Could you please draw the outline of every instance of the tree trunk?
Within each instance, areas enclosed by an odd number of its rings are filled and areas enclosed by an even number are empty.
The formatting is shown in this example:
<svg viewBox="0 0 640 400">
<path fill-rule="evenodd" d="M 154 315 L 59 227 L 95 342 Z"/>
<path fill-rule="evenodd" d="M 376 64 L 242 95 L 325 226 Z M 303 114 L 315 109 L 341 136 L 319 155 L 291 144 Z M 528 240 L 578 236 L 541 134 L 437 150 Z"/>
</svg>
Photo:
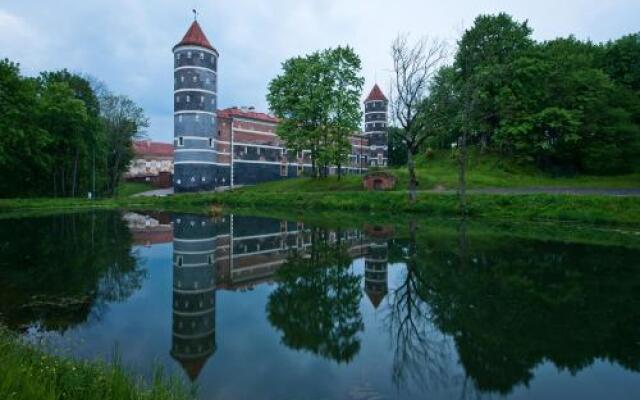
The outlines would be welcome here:
<svg viewBox="0 0 640 400">
<path fill-rule="evenodd" d="M 118 184 L 119 172 L 119 164 L 120 154 L 121 153 L 117 152 L 114 159 L 114 163 L 112 167 L 111 188 L 111 192 L 112 196 L 116 194 L 116 189 Z"/>
<path fill-rule="evenodd" d="M 459 197 L 460 209 L 463 215 L 466 215 L 467 211 L 466 198 L 466 175 L 467 153 L 467 139 L 466 127 L 459 141 L 459 183 L 459 189 L 458 193 Z"/>
<path fill-rule="evenodd" d="M 79 150 L 77 147 L 76 150 L 74 160 L 74 164 L 72 176 L 72 186 L 71 197 L 75 197 L 76 195 L 77 183 L 77 172 L 78 166 Z"/>
<path fill-rule="evenodd" d="M 61 169 L 61 197 L 65 197 L 66 196 L 65 185 L 65 169 L 63 166 Z"/>
<path fill-rule="evenodd" d="M 312 176 L 313 178 L 317 178 L 316 163 L 316 158 L 315 149 L 312 149 L 311 156 L 312 172 Z M 302 152 L 303 164 L 304 162 L 304 152 Z"/>
<path fill-rule="evenodd" d="M 409 202 L 413 205 L 416 201 L 416 196 L 417 180 L 415 170 L 415 166 L 414 155 L 411 149 L 408 148 L 407 151 L 408 162 L 407 163 L 409 176 L 408 189 Z"/>
</svg>

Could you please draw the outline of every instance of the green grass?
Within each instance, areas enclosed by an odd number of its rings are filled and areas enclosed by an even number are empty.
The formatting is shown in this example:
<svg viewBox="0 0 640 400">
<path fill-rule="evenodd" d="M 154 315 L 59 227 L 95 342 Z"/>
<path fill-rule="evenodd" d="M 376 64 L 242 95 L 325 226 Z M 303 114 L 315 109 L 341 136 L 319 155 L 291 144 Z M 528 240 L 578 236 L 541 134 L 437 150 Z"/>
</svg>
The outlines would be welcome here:
<svg viewBox="0 0 640 400">
<path fill-rule="evenodd" d="M 154 190 L 154 188 L 151 184 L 147 183 L 137 182 L 122 182 L 118 188 L 117 197 L 129 197 L 134 195 L 140 193 L 147 191 Z"/>
<path fill-rule="evenodd" d="M 559 177 L 555 177 L 532 167 L 525 167 L 492 155 L 471 153 L 467 175 L 468 188 L 525 188 L 529 187 L 550 188 L 568 188 L 613 189 L 636 188 L 640 187 L 640 173 L 612 176 L 600 176 L 582 175 Z M 450 153 L 439 151 L 433 158 L 428 160 L 423 157 L 418 157 L 416 171 L 419 183 L 418 190 L 429 190 L 437 188 L 454 190 L 458 187 L 458 169 L 456 160 L 452 158 Z M 279 192 L 283 191 L 312 192 L 363 191 L 360 176 L 344 176 L 339 179 L 333 176 L 323 179 L 302 178 L 272 182 L 259 185 L 260 190 Z M 386 169 L 398 177 L 397 191 L 406 190 L 408 179 L 407 167 Z"/>
<path fill-rule="evenodd" d="M 457 196 L 452 194 L 420 193 L 415 204 L 408 204 L 406 192 L 388 192 L 342 191 L 330 192 L 264 191 L 260 185 L 222 193 L 183 194 L 164 197 L 135 197 L 93 201 L 73 199 L 24 199 L 0 200 L 0 218 L 7 218 L 25 213 L 57 210 L 103 208 L 119 208 L 206 212 L 211 205 L 215 204 L 230 208 L 313 211 L 338 210 L 353 212 L 418 213 L 426 216 L 455 217 L 460 215 Z M 504 195 L 474 194 L 468 196 L 469 217 L 496 220 L 546 221 L 575 222 L 594 225 L 640 226 L 640 197 L 588 196 L 542 194 L 522 195 Z"/>
<path fill-rule="evenodd" d="M 18 337 L 0 327 L 0 398 L 4 400 L 126 400 L 166 400 L 173 399 L 178 400 L 194 398 L 194 393 L 178 380 L 165 378 L 160 371 L 156 372 L 151 383 L 147 385 L 135 379 L 120 365 L 97 362 L 78 361 L 56 356 L 52 356 L 40 349 L 22 341 Z"/>
<path fill-rule="evenodd" d="M 270 182 L 223 193 L 182 194 L 158 198 L 129 197 L 131 193 L 148 189 L 135 184 L 125 184 L 117 198 L 92 201 L 77 199 L 0 199 L 0 218 L 6 218 L 16 214 L 82 208 L 125 208 L 206 211 L 213 204 L 234 208 L 327 211 L 409 213 L 418 213 L 430 216 L 453 217 L 460 215 L 457 197 L 450 193 L 421 192 L 415 204 L 408 204 L 405 188 L 407 181 L 406 167 L 390 170 L 400 179 L 396 190 L 388 192 L 368 192 L 363 190 L 360 176 L 331 177 L 323 179 L 302 178 Z M 530 221 L 565 221 L 599 225 L 640 226 L 640 197 L 586 196 L 547 194 L 472 194 L 468 196 L 469 214 L 475 218 Z M 516 188 L 527 187 L 606 188 L 615 189 L 640 187 L 640 174 L 602 177 L 598 176 L 553 177 L 534 168 L 523 167 L 495 156 L 472 153 L 468 176 L 469 188 Z M 438 152 L 433 159 L 419 158 L 417 171 L 421 190 L 437 188 L 455 189 L 458 178 L 455 161 L 448 152 Z"/>
</svg>

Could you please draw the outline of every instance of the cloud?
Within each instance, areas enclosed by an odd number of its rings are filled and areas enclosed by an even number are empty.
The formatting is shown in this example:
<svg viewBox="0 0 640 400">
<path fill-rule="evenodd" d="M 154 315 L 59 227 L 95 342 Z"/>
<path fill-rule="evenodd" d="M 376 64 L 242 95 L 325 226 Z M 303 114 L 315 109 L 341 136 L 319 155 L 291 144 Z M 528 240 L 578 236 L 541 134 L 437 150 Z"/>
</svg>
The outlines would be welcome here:
<svg viewBox="0 0 640 400">
<path fill-rule="evenodd" d="M 365 93 L 377 79 L 383 89 L 388 88 L 390 71 L 389 44 L 399 32 L 410 32 L 413 37 L 427 35 L 446 39 L 453 44 L 464 27 L 468 27 L 479 13 L 509 12 L 520 20 L 529 20 L 537 39 L 543 40 L 574 33 L 577 37 L 603 41 L 639 30 L 634 17 L 640 14 L 640 3 L 634 0 L 566 0 L 562 1 L 464 0 L 441 2 L 430 0 L 397 0 L 392 2 L 380 0 L 236 0 L 231 2 L 156 0 L 88 0 L 81 2 L 70 0 L 4 0 L 0 6 L 0 56 L 20 62 L 25 73 L 33 75 L 40 71 L 64 68 L 93 75 L 106 83 L 112 90 L 129 96 L 144 107 L 151 120 L 149 135 L 154 139 L 168 140 L 172 139 L 172 93 L 173 77 L 171 48 L 184 34 L 192 20 L 191 7 L 196 6 L 200 13 L 199 20 L 210 40 L 220 52 L 219 104 L 223 107 L 235 105 L 252 105 L 266 110 L 265 94 L 268 83 L 280 70 L 280 65 L 286 58 L 328 47 L 348 44 L 354 47 L 363 60 L 363 73 L 366 78 Z"/>
</svg>

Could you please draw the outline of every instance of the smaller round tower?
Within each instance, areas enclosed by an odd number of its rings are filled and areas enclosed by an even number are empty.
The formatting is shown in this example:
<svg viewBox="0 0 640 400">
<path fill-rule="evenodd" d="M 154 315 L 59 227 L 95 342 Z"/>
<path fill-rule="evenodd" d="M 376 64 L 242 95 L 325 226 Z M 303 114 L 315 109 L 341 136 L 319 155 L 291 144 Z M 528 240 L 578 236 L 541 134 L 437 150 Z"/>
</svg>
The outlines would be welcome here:
<svg viewBox="0 0 640 400">
<path fill-rule="evenodd" d="M 365 125 L 364 134 L 367 138 L 370 149 L 369 156 L 369 166 L 386 166 L 388 159 L 388 100 L 376 83 L 364 102 L 365 108 Z"/>
</svg>

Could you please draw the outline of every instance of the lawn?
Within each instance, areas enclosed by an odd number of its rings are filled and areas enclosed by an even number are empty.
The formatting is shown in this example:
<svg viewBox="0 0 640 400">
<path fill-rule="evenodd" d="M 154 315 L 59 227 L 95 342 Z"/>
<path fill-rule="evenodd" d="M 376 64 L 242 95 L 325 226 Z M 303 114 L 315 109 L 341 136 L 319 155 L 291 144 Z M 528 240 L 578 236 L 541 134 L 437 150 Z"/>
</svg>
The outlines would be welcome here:
<svg viewBox="0 0 640 400">
<path fill-rule="evenodd" d="M 130 197 L 138 193 L 141 193 L 147 191 L 154 190 L 154 187 L 150 183 L 134 182 L 122 182 L 118 188 L 117 196 L 122 198 L 125 197 Z"/>
<path fill-rule="evenodd" d="M 558 177 L 543 172 L 535 168 L 522 166 L 491 155 L 480 155 L 476 153 L 471 155 L 467 174 L 468 188 L 525 188 L 529 187 L 550 188 L 586 188 L 595 189 L 606 188 L 613 189 L 640 188 L 640 173 L 610 176 L 575 175 Z M 456 189 L 458 185 L 458 169 L 456 161 L 448 152 L 437 152 L 431 160 L 420 156 L 417 161 L 417 173 L 419 184 L 419 190 L 444 189 Z M 340 191 L 362 191 L 361 176 L 344 176 L 339 179 L 334 176 L 322 179 L 299 178 L 266 183 L 257 185 L 256 189 L 263 191 L 333 192 Z M 386 169 L 398 177 L 398 184 L 395 190 L 405 190 L 408 182 L 408 173 L 406 167 Z"/>
</svg>

